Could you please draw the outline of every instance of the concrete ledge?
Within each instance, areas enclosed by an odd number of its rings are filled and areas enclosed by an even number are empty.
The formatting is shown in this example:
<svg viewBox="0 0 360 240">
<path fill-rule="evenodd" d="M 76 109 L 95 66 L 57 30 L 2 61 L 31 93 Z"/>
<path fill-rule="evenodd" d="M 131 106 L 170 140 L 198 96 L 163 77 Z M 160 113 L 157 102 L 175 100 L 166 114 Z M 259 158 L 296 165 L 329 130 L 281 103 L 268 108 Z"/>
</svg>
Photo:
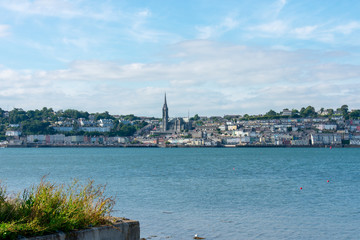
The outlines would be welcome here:
<svg viewBox="0 0 360 240">
<path fill-rule="evenodd" d="M 70 233 L 59 233 L 48 235 L 34 237 L 28 238 L 23 238 L 21 239 L 36 240 L 116 240 L 140 240 L 140 226 L 138 221 L 128 220 L 121 220 L 115 224 L 110 226 L 106 225 L 106 226 L 95 227 L 87 229 L 69 232 Z"/>
</svg>

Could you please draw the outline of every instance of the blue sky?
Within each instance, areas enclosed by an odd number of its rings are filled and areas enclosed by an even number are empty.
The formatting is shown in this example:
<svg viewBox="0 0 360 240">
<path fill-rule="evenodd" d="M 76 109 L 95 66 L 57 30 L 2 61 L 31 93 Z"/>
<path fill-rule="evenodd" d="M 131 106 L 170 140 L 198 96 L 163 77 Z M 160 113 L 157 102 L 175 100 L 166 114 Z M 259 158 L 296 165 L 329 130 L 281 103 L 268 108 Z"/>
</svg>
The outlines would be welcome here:
<svg viewBox="0 0 360 240">
<path fill-rule="evenodd" d="M 186 1 L 164 0 L 105 1 L 77 0 L 0 0 L 0 108 L 11 110 L 14 106 L 29 109 L 52 107 L 57 110 L 72 108 L 94 112 L 108 111 L 113 114 L 131 114 L 160 117 L 164 92 L 167 93 L 170 116 L 185 116 L 197 113 L 201 115 L 248 114 L 266 113 L 270 108 L 280 112 L 284 108 L 299 108 L 310 105 L 315 107 L 336 108 L 348 103 L 350 109 L 360 108 L 360 1 L 349 1 L 321 0 L 317 1 L 279 0 L 253 1 L 247 0 L 190 0 Z"/>
</svg>

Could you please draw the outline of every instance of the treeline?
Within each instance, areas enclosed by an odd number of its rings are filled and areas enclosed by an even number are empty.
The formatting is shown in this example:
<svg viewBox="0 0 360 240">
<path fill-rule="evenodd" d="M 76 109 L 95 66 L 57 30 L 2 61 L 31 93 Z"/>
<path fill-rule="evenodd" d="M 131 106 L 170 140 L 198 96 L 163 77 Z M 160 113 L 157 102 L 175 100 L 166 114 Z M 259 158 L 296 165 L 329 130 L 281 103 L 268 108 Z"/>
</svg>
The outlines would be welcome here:
<svg viewBox="0 0 360 240">
<path fill-rule="evenodd" d="M 298 118 L 309 118 L 326 117 L 330 118 L 336 116 L 343 116 L 345 120 L 353 119 L 352 120 L 360 119 L 360 110 L 356 110 L 349 112 L 348 105 L 343 105 L 335 111 L 332 109 L 326 109 L 322 108 L 317 112 L 314 107 L 310 106 L 301 108 L 300 111 L 296 109 L 291 109 L 291 115 L 283 115 L 282 112 L 275 112 L 274 110 L 270 110 L 263 115 L 251 115 L 245 114 L 240 120 L 262 120 L 275 119 Z M 289 109 L 284 109 L 287 110 Z"/>
<path fill-rule="evenodd" d="M 40 110 L 33 110 L 25 111 L 21 109 L 17 108 L 7 112 L 0 108 L 0 140 L 5 139 L 5 134 L 6 130 L 17 130 L 21 131 L 23 135 L 52 134 L 59 133 L 54 130 L 53 125 L 58 121 L 71 121 L 75 130 L 70 132 L 67 132 L 66 135 L 82 135 L 95 136 L 99 135 L 112 136 L 131 136 L 139 129 L 140 129 L 148 124 L 132 114 L 128 115 L 122 115 L 117 119 L 106 111 L 102 113 L 97 113 L 91 114 L 87 112 L 71 109 L 55 111 L 51 108 L 44 108 Z M 90 132 L 78 131 L 79 127 L 76 119 L 82 118 L 89 121 L 90 115 L 95 122 L 101 119 L 110 119 L 114 120 L 114 125 L 110 132 L 101 133 L 97 132 Z M 125 124 L 118 121 L 120 119 L 128 121 L 132 121 L 133 124 Z"/>
</svg>

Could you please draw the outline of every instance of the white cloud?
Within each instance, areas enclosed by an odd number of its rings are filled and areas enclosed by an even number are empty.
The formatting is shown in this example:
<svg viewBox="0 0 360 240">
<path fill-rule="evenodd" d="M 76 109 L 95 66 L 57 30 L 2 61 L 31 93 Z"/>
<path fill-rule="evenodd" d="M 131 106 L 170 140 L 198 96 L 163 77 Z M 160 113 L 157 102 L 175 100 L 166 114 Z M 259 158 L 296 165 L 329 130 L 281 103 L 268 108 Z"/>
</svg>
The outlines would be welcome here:
<svg viewBox="0 0 360 240">
<path fill-rule="evenodd" d="M 339 25 L 332 29 L 331 31 L 337 33 L 341 33 L 347 35 L 352 33 L 352 32 L 360 29 L 360 22 L 354 21 L 352 21 L 347 24 L 341 25 Z"/>
<path fill-rule="evenodd" d="M 63 43 L 67 45 L 71 45 L 81 49 L 84 51 L 87 51 L 90 47 L 91 46 L 95 44 L 97 42 L 93 39 L 87 38 L 68 38 L 66 37 L 62 39 Z"/>
<path fill-rule="evenodd" d="M 21 107 L 27 109 L 40 108 L 44 106 L 52 107 L 56 109 L 75 108 L 94 112 L 107 110 L 115 114 L 135 113 L 139 115 L 160 116 L 163 97 L 163 92 L 167 91 L 171 116 L 187 115 L 188 108 L 193 113 L 204 115 L 218 115 L 234 113 L 262 113 L 271 108 L 278 110 L 285 108 L 299 108 L 306 105 L 312 105 L 316 107 L 337 107 L 340 98 L 345 99 L 351 108 L 359 108 L 358 92 L 360 88 L 360 69 L 358 65 L 348 65 L 337 63 L 327 63 L 323 61 L 323 55 L 317 52 L 262 49 L 235 45 L 223 45 L 207 41 L 187 41 L 173 47 L 174 54 L 168 54 L 176 57 L 180 51 L 181 58 L 170 57 L 159 63 L 140 63 L 122 64 L 114 62 L 94 61 L 75 61 L 65 69 L 44 71 L 17 71 L 4 68 L 0 68 L 0 101 L 5 105 Z M 337 56 L 335 53 L 331 58 L 336 60 Z"/>
<path fill-rule="evenodd" d="M 33 1 L 27 0 L 20 0 L 18 1 L 2 1 L 1 6 L 10 10 L 24 14 L 28 14 L 31 15 L 35 14 L 51 16 L 54 15 L 70 17 L 77 16 L 81 13 L 73 9 L 72 3 L 68 1 L 50 0 L 37 0 Z"/>
<path fill-rule="evenodd" d="M 200 39 L 209 39 L 219 37 L 227 32 L 228 32 L 234 29 L 239 25 L 239 21 L 232 17 L 226 17 L 226 18 L 222 20 L 219 24 L 210 26 L 197 26 L 196 29 L 198 32 L 197 38 Z"/>
<path fill-rule="evenodd" d="M 10 34 L 9 32 L 10 26 L 8 25 L 4 25 L 0 24 L 0 37 L 4 37 L 9 35 Z"/>
<path fill-rule="evenodd" d="M 303 39 L 311 38 L 314 31 L 319 27 L 315 25 L 313 26 L 308 26 L 296 28 L 292 31 L 293 35 L 294 33 L 296 37 Z"/>
<path fill-rule="evenodd" d="M 148 17 L 152 15 L 151 11 L 148 9 L 144 9 L 146 10 L 139 11 L 137 14 L 138 16 L 143 17 Z"/>
<path fill-rule="evenodd" d="M 276 5 L 275 8 L 275 12 L 276 16 L 281 12 L 286 5 L 287 4 L 287 0 L 278 0 L 275 5 Z"/>
<path fill-rule="evenodd" d="M 155 29 L 149 26 L 151 21 L 152 13 L 149 9 L 145 9 L 131 14 L 127 14 L 124 16 L 124 20 L 126 23 L 124 27 L 119 31 L 124 31 L 125 35 L 130 37 L 132 39 L 137 42 L 142 42 L 140 43 L 147 42 L 156 43 L 165 41 L 166 42 L 173 42 L 176 38 L 178 41 L 179 37 L 172 33 L 167 32 L 160 30 Z"/>
<path fill-rule="evenodd" d="M 333 43 L 337 41 L 343 36 L 340 35 L 350 35 L 360 29 L 360 22 L 353 21 L 346 24 L 341 25 L 333 26 L 329 23 L 325 23 L 314 25 L 309 25 L 296 27 L 290 22 L 282 20 L 276 20 L 271 22 L 260 24 L 256 26 L 249 27 L 248 29 L 251 34 L 247 35 L 252 38 L 255 37 L 278 38 L 281 37 L 285 39 L 302 40 L 311 40 L 320 42 L 325 43 Z"/>
<path fill-rule="evenodd" d="M 22 0 L 13 1 L 1 0 L 0 2 L 0 6 L 8 10 L 20 13 L 22 16 L 31 15 L 35 15 L 56 17 L 67 18 L 82 17 L 98 19 L 110 19 L 114 17 L 112 11 L 108 8 L 104 7 L 93 10 L 86 7 L 86 5 L 81 5 L 82 1 L 80 0 L 75 0 L 71 1 L 67 0 Z"/>
<path fill-rule="evenodd" d="M 250 28 L 250 30 L 254 30 L 264 34 L 270 34 L 270 36 L 274 36 L 283 34 L 287 31 L 288 27 L 286 22 L 280 20 L 276 20 L 268 23 L 262 24 L 261 24 L 257 26 Z"/>
</svg>

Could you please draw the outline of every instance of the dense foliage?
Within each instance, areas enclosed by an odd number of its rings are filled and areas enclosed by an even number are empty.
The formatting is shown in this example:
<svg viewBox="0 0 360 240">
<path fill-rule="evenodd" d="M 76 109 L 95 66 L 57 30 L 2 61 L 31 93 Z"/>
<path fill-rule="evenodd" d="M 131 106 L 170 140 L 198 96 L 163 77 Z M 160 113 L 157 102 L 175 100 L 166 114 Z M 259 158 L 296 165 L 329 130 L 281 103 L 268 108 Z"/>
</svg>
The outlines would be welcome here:
<svg viewBox="0 0 360 240">
<path fill-rule="evenodd" d="M 273 110 L 269 110 L 265 115 L 257 115 L 251 116 L 247 114 L 243 116 L 242 120 L 260 120 L 289 118 L 307 118 L 326 117 L 331 118 L 335 116 L 343 116 L 345 120 L 352 119 L 360 119 L 360 110 L 355 110 L 349 113 L 347 105 L 343 105 L 335 111 L 332 109 L 327 109 L 321 108 L 319 112 L 316 112 L 314 107 L 310 106 L 301 108 L 300 111 L 296 109 L 292 109 L 291 111 L 291 115 L 290 116 L 286 116 L 282 115 L 282 111 L 278 113 Z"/>
<path fill-rule="evenodd" d="M 82 185 L 75 181 L 67 187 L 49 182 L 43 179 L 38 186 L 34 187 L 30 190 L 26 190 L 21 194 L 14 198 L 9 197 L 4 187 L 0 185 L 0 239 L 17 239 L 21 236 L 29 237 L 30 236 L 41 235 L 61 231 L 67 232 L 76 229 L 82 229 L 98 225 L 109 223 L 109 214 L 114 204 L 113 199 L 104 197 L 105 186 L 94 186 L 93 181 L 89 181 L 87 185 Z"/>
<path fill-rule="evenodd" d="M 5 130 L 17 130 L 21 131 L 23 135 L 38 135 L 55 134 L 57 133 L 52 126 L 56 121 L 71 121 L 74 128 L 74 130 L 65 134 L 68 135 L 78 135 L 97 136 L 101 135 L 112 136 L 131 136 L 138 130 L 147 125 L 145 121 L 140 121 L 140 118 L 132 114 L 128 115 L 122 115 L 121 119 L 135 122 L 132 124 L 119 123 L 115 117 L 109 114 L 109 112 L 90 114 L 89 113 L 72 109 L 68 109 L 64 111 L 61 110 L 56 112 L 51 108 L 44 108 L 40 110 L 33 110 L 25 111 L 16 107 L 5 115 L 5 111 L 0 108 L 0 140 L 5 140 Z M 91 114 L 95 122 L 101 119 L 110 119 L 114 121 L 114 126 L 110 132 L 103 133 L 97 132 L 87 132 L 79 131 L 79 125 L 77 120 L 81 118 L 88 121 Z"/>
</svg>

